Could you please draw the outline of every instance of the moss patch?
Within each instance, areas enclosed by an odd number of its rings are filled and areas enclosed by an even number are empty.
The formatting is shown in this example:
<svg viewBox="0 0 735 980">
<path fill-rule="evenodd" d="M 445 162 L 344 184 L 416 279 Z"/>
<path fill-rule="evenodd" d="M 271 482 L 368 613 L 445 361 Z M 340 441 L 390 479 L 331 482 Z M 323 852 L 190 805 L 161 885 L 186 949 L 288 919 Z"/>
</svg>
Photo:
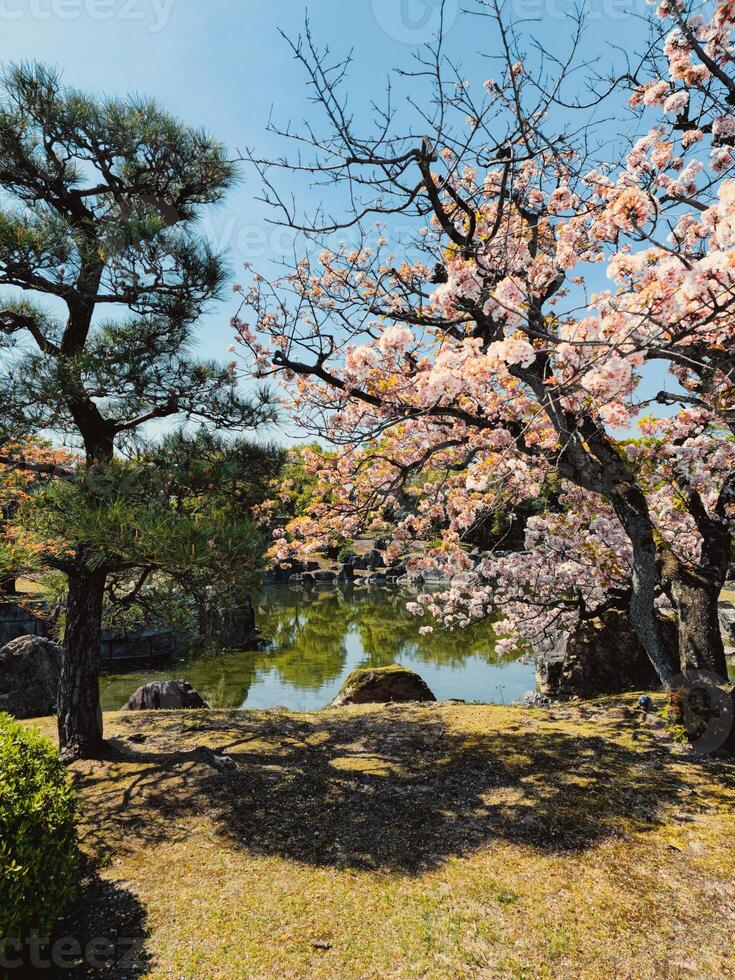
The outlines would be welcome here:
<svg viewBox="0 0 735 980">
<path fill-rule="evenodd" d="M 285 712 L 177 712 L 106 715 L 107 734 L 125 754 L 116 762 L 78 764 L 73 772 L 84 804 L 83 845 L 99 871 L 78 911 L 81 922 L 93 914 L 96 936 L 115 926 L 118 906 L 128 911 L 127 930 L 137 929 L 142 941 L 139 975 L 154 977 L 478 977 L 557 978 L 730 976 L 735 970 L 731 949 L 735 914 L 735 764 L 721 759 L 698 760 L 681 751 L 636 713 L 617 710 L 635 695 L 542 711 L 460 704 L 361 706 L 302 715 Z M 235 767 L 221 770 L 215 759 L 225 754 Z M 52 733 L 52 719 L 40 726 Z"/>
<path fill-rule="evenodd" d="M 402 703 L 414 701 L 431 702 L 437 700 L 426 683 L 417 673 L 399 664 L 393 664 L 384 667 L 374 668 L 359 668 L 351 672 L 345 680 L 337 698 L 333 702 L 334 706 L 370 703 Z"/>
</svg>

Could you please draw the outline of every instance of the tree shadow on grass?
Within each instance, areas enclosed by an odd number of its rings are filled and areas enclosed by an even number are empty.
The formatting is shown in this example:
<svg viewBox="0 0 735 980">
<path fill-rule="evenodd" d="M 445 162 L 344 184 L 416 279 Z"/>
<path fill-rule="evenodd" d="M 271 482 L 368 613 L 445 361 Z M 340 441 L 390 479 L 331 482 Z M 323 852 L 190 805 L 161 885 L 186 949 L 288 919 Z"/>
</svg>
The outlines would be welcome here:
<svg viewBox="0 0 735 980">
<path fill-rule="evenodd" d="M 658 826 L 674 808 L 685 810 L 691 791 L 691 763 L 663 753 L 660 748 L 632 749 L 610 738 L 602 723 L 598 734 L 580 735 L 544 726 L 469 733 L 449 732 L 438 713 L 415 708 L 367 713 L 297 717 L 279 713 L 237 720 L 212 713 L 187 720 L 157 718 L 154 732 L 147 739 L 153 751 L 127 746 L 125 760 L 111 767 L 99 766 L 77 776 L 91 800 L 86 835 L 95 850 L 145 846 L 187 835 L 186 820 L 206 814 L 219 834 L 232 845 L 256 854 L 276 855 L 318 866 L 350 867 L 417 873 L 437 866 L 452 855 L 462 855 L 495 840 L 510 841 L 549 853 L 582 851 L 607 838 Z M 145 719 L 130 717 L 120 723 L 124 729 L 145 733 Z M 222 771 L 215 755 L 229 756 L 232 768 Z"/>
<path fill-rule="evenodd" d="M 79 890 L 70 907 L 59 921 L 50 939 L 29 937 L 23 949 L 12 949 L 8 978 L 46 978 L 50 980 L 82 980 L 86 978 L 133 978 L 145 975 L 152 962 L 146 947 L 148 935 L 146 910 L 135 895 L 121 884 L 102 878 L 89 864 L 83 870 Z"/>
</svg>

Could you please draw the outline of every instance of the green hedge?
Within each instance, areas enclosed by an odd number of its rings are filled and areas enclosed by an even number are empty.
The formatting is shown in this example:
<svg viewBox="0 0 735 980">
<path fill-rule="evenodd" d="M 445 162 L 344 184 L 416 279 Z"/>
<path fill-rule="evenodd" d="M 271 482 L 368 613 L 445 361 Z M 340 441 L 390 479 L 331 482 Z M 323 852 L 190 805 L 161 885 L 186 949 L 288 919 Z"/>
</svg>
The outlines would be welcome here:
<svg viewBox="0 0 735 980">
<path fill-rule="evenodd" d="M 3 939 L 25 939 L 36 928 L 42 936 L 50 933 L 59 915 L 73 895 L 78 873 L 78 852 L 76 830 L 77 803 L 65 771 L 52 744 L 35 732 L 23 726 L 6 714 L 0 714 L 0 946 Z"/>
</svg>

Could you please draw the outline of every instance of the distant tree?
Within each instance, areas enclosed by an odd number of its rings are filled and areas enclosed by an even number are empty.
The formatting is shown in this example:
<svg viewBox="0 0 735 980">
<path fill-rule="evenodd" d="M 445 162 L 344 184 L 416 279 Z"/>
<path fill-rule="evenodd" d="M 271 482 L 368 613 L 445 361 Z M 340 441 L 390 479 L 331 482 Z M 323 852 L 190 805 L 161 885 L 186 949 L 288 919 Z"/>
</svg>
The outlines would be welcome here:
<svg viewBox="0 0 735 980">
<path fill-rule="evenodd" d="M 37 554 L 25 547 L 13 532 L 13 520 L 19 509 L 45 482 L 52 479 L 56 467 L 62 468 L 69 465 L 69 454 L 40 439 L 18 438 L 11 439 L 6 433 L 2 451 L 5 459 L 11 459 L 14 465 L 7 465 L 0 461 L 0 602 L 4 598 L 13 599 L 17 596 L 16 579 L 22 571 L 37 566 Z M 16 464 L 20 457 L 25 462 L 22 468 Z"/>
<path fill-rule="evenodd" d="M 265 395 L 245 399 L 237 390 L 233 369 L 191 355 L 194 324 L 225 283 L 224 261 L 196 231 L 202 208 L 220 201 L 237 176 L 221 145 L 204 132 L 184 126 L 143 98 L 97 99 L 62 86 L 56 73 L 38 65 L 20 65 L 7 69 L 0 90 L 0 284 L 21 291 L 0 304 L 0 331 L 11 349 L 0 371 L 0 394 L 5 425 L 31 431 L 52 430 L 79 443 L 84 459 L 75 477 L 94 482 L 114 461 L 116 449 L 154 419 L 197 419 L 226 430 L 253 427 L 273 417 Z M 64 555 L 50 553 L 47 560 L 66 575 L 69 583 L 59 704 L 59 734 L 65 757 L 95 756 L 104 749 L 98 697 L 98 658 L 105 587 L 111 571 L 106 555 L 80 538 Z"/>
</svg>

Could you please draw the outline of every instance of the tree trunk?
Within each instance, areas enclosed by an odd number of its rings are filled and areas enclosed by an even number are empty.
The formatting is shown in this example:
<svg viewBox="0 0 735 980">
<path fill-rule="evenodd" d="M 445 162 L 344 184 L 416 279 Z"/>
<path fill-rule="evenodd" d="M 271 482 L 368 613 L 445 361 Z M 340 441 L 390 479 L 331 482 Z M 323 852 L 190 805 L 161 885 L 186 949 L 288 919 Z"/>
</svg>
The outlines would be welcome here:
<svg viewBox="0 0 735 980">
<path fill-rule="evenodd" d="M 16 579 L 15 575 L 0 575 L 0 596 L 17 596 Z"/>
<path fill-rule="evenodd" d="M 680 648 L 681 669 L 684 674 L 690 670 L 705 670 L 717 674 L 723 682 L 727 680 L 728 672 L 720 626 L 718 606 L 721 583 L 708 581 L 695 573 L 680 571 L 671 582 L 671 593 L 677 612 Z"/>
<path fill-rule="evenodd" d="M 105 570 L 90 570 L 81 558 L 78 567 L 69 575 L 69 589 L 63 649 L 63 659 L 58 701 L 58 728 L 61 754 L 65 761 L 83 758 L 99 758 L 104 748 L 102 720 L 99 698 L 99 666 L 103 602 L 106 574 Z"/>
<path fill-rule="evenodd" d="M 629 485 L 611 495 L 613 506 L 630 539 L 633 553 L 632 588 L 629 616 L 631 624 L 648 655 L 665 689 L 671 689 L 678 669 L 676 651 L 670 649 L 655 604 L 657 594 L 661 589 L 660 572 L 653 529 L 644 495 L 638 487 Z"/>
</svg>

